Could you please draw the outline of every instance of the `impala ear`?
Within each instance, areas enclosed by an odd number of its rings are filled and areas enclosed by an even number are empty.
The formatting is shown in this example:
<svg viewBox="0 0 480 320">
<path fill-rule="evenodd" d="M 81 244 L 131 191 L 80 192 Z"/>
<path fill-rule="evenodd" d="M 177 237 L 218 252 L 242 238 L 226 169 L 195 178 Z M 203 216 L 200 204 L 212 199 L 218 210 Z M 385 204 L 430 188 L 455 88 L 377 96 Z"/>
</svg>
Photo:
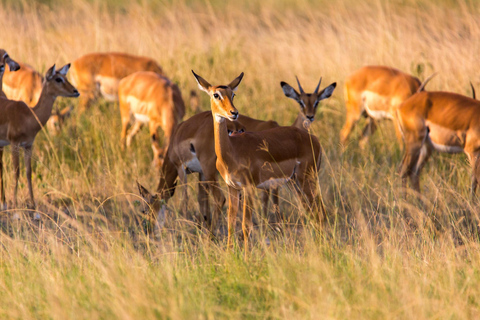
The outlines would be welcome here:
<svg viewBox="0 0 480 320">
<path fill-rule="evenodd" d="M 71 64 L 69 63 L 68 63 L 59 70 L 58 69 L 58 73 L 64 75 L 65 77 L 69 69 Z"/>
<path fill-rule="evenodd" d="M 287 97 L 295 100 L 298 101 L 300 100 L 300 96 L 298 92 L 291 86 L 287 83 L 282 81 L 280 84 L 285 95 Z"/>
<path fill-rule="evenodd" d="M 332 83 L 332 84 L 322 90 L 318 96 L 317 102 L 318 101 L 319 101 L 330 97 L 333 93 L 336 87 L 336 83 Z"/>
<path fill-rule="evenodd" d="M 136 181 L 139 192 L 143 199 L 147 201 L 148 203 L 152 197 L 152 196 L 148 190 L 144 187 L 137 181 Z"/>
<path fill-rule="evenodd" d="M 49 80 L 54 76 L 56 72 L 56 68 L 55 64 L 47 71 L 45 76 L 47 80 Z"/>
<path fill-rule="evenodd" d="M 242 80 L 244 75 L 243 71 L 238 77 L 231 82 L 228 86 L 229 87 L 235 92 L 236 91 L 238 86 Z"/>
<path fill-rule="evenodd" d="M 8 54 L 7 54 L 5 58 L 5 63 L 7 63 L 9 67 L 10 71 L 16 71 L 20 69 L 20 65 L 9 57 Z"/>
<path fill-rule="evenodd" d="M 192 72 L 197 82 L 199 89 L 208 93 L 210 92 L 208 91 L 211 86 L 207 81 L 200 76 L 198 75 L 192 70 Z"/>
</svg>

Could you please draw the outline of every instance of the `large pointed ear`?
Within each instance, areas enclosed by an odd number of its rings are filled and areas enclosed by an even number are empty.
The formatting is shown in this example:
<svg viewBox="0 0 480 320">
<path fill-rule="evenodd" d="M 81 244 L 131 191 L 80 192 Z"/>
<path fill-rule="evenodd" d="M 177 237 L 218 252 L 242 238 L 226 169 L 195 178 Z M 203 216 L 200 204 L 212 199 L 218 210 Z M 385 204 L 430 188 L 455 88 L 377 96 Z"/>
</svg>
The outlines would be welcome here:
<svg viewBox="0 0 480 320">
<path fill-rule="evenodd" d="M 280 84 L 282 88 L 284 93 L 287 97 L 295 100 L 298 101 L 300 100 L 300 96 L 298 92 L 291 86 L 287 83 L 282 81 Z"/>
<path fill-rule="evenodd" d="M 208 93 L 210 92 L 208 91 L 211 86 L 207 81 L 200 76 L 198 75 L 192 70 L 192 72 L 196 80 L 200 90 L 204 91 Z"/>
<path fill-rule="evenodd" d="M 232 81 L 228 86 L 229 87 L 234 91 L 236 91 L 238 86 L 242 80 L 244 75 L 243 71 L 239 76 Z"/>
<path fill-rule="evenodd" d="M 143 199 L 145 199 L 148 203 L 152 197 L 152 196 L 148 190 L 144 187 L 137 181 L 136 181 L 139 192 Z"/>
<path fill-rule="evenodd" d="M 20 65 L 9 57 L 7 53 L 5 60 L 5 63 L 7 63 L 9 67 L 10 71 L 16 71 L 20 69 Z"/>
<path fill-rule="evenodd" d="M 334 90 L 336 87 L 336 83 L 332 83 L 332 84 L 322 90 L 318 96 L 318 101 L 328 98 L 332 95 Z"/>
<path fill-rule="evenodd" d="M 56 68 L 55 64 L 47 71 L 45 76 L 47 80 L 49 80 L 54 76 L 56 72 Z"/>
<path fill-rule="evenodd" d="M 67 64 L 60 69 L 59 68 L 58 73 L 62 74 L 62 75 L 66 76 L 67 73 L 70 67 L 70 63 Z"/>
</svg>

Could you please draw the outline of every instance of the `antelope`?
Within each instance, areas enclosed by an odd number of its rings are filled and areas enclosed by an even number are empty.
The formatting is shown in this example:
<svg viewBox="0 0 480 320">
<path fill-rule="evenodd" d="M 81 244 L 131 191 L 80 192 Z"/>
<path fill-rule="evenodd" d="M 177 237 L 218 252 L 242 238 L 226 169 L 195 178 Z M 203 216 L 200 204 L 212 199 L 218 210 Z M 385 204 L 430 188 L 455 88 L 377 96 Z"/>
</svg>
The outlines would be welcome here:
<svg viewBox="0 0 480 320">
<path fill-rule="evenodd" d="M 227 129 L 227 121 L 237 121 L 239 113 L 233 104 L 234 93 L 242 80 L 244 74 L 242 73 L 228 85 L 213 86 L 191 70 L 200 89 L 208 94 L 210 98 L 214 127 L 214 134 L 216 161 L 216 167 L 228 187 L 228 236 L 227 245 L 231 248 L 239 202 L 239 193 L 243 190 L 243 221 L 242 226 L 244 238 L 245 254 L 247 254 L 249 237 L 252 227 L 252 197 L 250 193 L 252 187 L 262 188 L 269 188 L 283 184 L 293 180 L 306 197 L 309 204 L 314 205 L 316 184 L 309 174 L 314 174 L 318 171 L 321 160 L 321 148 L 317 138 L 300 129 L 293 127 L 279 127 L 257 132 L 245 132 L 241 134 L 229 136 Z"/>
<path fill-rule="evenodd" d="M 70 97 L 79 97 L 79 92 L 68 81 L 66 77 L 70 64 L 68 64 L 57 71 L 55 64 L 47 71 L 38 103 L 34 108 L 29 108 L 25 102 L 9 100 L 5 98 L 0 98 L 0 186 L 2 206 L 5 210 L 7 206 L 5 196 L 3 178 L 3 148 L 11 144 L 12 146 L 12 161 L 15 174 L 15 183 L 13 201 L 13 206 L 17 207 L 17 193 L 20 170 L 19 165 L 19 156 L 20 148 L 24 148 L 26 173 L 28 184 L 30 203 L 27 207 L 35 208 L 35 204 L 32 186 L 31 173 L 32 175 L 31 165 L 32 149 L 35 138 L 38 133 L 47 122 L 52 112 L 52 107 L 57 96 Z"/>
<path fill-rule="evenodd" d="M 156 73 L 148 71 L 144 71 L 131 74 L 120 81 L 119 88 L 119 101 L 122 123 L 121 141 L 122 147 L 126 146 L 129 147 L 133 138 L 141 128 L 143 124 L 148 123 L 150 132 L 152 147 L 154 155 L 154 165 L 159 167 L 169 145 L 170 138 L 177 123 L 181 121 L 185 113 L 185 107 L 180 90 L 177 85 L 173 83 L 168 79 Z M 164 133 L 164 148 L 160 147 L 157 131 L 158 127 L 161 127 Z M 135 121 L 127 136 L 127 130 L 132 114 Z"/>
<path fill-rule="evenodd" d="M 16 71 L 20 69 L 20 65 L 12 59 L 10 57 L 7 52 L 3 49 L 0 49 L 0 97 L 6 97 L 4 92 L 3 91 L 3 85 L 2 87 L 4 73 L 6 68 L 5 65 L 9 66 L 10 71 Z"/>
<path fill-rule="evenodd" d="M 340 134 L 341 143 L 345 145 L 349 136 L 355 125 L 362 116 L 366 117 L 369 120 L 363 130 L 359 143 L 362 149 L 368 141 L 368 137 L 376 131 L 376 120 L 388 119 L 395 120 L 396 110 L 400 104 L 415 93 L 423 90 L 423 88 L 433 75 L 426 79 L 423 83 L 417 78 L 396 69 L 384 66 L 365 66 L 355 72 L 346 79 L 344 89 L 345 101 L 347 110 L 345 123 Z M 397 129 L 397 125 L 395 125 L 397 138 L 401 143 L 401 136 Z"/>
<path fill-rule="evenodd" d="M 97 97 L 102 96 L 108 101 L 118 101 L 118 88 L 120 80 L 133 73 L 139 71 L 152 71 L 164 76 L 164 72 L 155 60 L 147 57 L 137 56 L 124 53 L 110 52 L 104 53 L 92 53 L 84 55 L 73 62 L 70 74 L 72 80 L 72 84 L 77 87 L 81 95 L 80 102 L 80 110 L 82 111 L 90 106 Z"/>
<path fill-rule="evenodd" d="M 43 76 L 30 66 L 19 62 L 20 70 L 13 72 L 5 72 L 4 79 L 3 77 L 4 90 L 6 97 L 10 100 L 20 100 L 26 103 L 31 108 L 35 107 L 39 100 L 42 89 Z M 57 135 L 60 131 L 63 124 L 66 118 L 69 117 L 73 108 L 70 106 L 58 111 L 55 107 L 46 125 L 47 128 L 52 135 Z"/>
<path fill-rule="evenodd" d="M 467 156 L 472 167 L 472 177 L 471 194 L 474 198 L 480 176 L 480 101 L 456 93 L 444 92 L 420 92 L 407 99 L 397 110 L 400 129 L 405 141 L 405 151 L 400 172 L 403 186 L 405 187 L 408 176 L 415 191 L 420 192 L 419 178 L 421 170 L 434 150 L 449 153 L 459 153 L 464 152 Z"/>
</svg>

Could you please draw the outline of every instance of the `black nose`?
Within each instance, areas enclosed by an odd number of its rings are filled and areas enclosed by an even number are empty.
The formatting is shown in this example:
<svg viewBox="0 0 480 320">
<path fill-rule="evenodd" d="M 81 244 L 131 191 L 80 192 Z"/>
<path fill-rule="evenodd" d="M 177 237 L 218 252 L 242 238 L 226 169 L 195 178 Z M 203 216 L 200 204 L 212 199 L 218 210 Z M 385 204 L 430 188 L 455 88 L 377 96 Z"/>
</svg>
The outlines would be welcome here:
<svg viewBox="0 0 480 320">
<path fill-rule="evenodd" d="M 74 96 L 78 97 L 80 94 L 78 91 L 78 90 L 75 89 L 74 92 Z"/>
<path fill-rule="evenodd" d="M 230 111 L 230 112 L 233 116 L 235 120 L 238 116 L 238 111 Z"/>
<path fill-rule="evenodd" d="M 312 123 L 314 120 L 314 116 L 307 116 L 307 117 Z"/>
</svg>

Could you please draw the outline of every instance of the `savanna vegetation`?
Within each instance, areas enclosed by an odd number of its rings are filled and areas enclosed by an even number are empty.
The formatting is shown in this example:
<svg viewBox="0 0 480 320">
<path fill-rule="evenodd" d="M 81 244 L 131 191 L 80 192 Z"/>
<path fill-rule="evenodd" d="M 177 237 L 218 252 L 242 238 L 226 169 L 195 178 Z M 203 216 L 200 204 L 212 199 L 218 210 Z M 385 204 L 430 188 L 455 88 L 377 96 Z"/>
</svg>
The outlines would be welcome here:
<svg viewBox="0 0 480 320">
<path fill-rule="evenodd" d="M 74 112 L 57 137 L 42 131 L 34 145 L 34 190 L 41 222 L 32 220 L 29 212 L 19 207 L 20 220 L 11 219 L 14 210 L 0 212 L 0 319 L 131 319 L 358 318 L 363 319 L 478 318 L 480 313 L 480 251 L 478 204 L 470 200 L 470 169 L 465 155 L 434 155 L 424 170 L 421 195 L 402 189 L 397 170 L 402 155 L 391 122 L 384 122 L 363 151 L 354 137 L 346 147 L 339 144 L 339 132 L 345 118 L 342 82 L 353 71 L 367 64 L 390 65 L 423 79 L 435 71 L 439 74 L 427 85 L 427 90 L 448 90 L 471 96 L 469 81 L 479 86 L 480 12 L 479 1 L 375 0 L 370 1 L 280 0 L 244 1 L 191 0 L 169 1 L 26 0 L 0 0 L 0 48 L 6 49 L 11 57 L 44 72 L 54 63 L 61 65 L 94 51 L 120 51 L 154 57 L 172 80 L 178 83 L 187 104 L 189 91 L 197 88 L 191 68 L 215 84 L 226 83 L 245 72 L 234 103 L 240 112 L 260 119 L 274 119 L 282 125 L 291 125 L 298 112 L 298 104 L 284 96 L 279 84 L 282 80 L 296 86 L 296 74 L 307 92 L 313 91 L 321 75 L 325 86 L 335 81 L 339 84 L 332 97 L 322 103 L 312 128 L 325 152 L 318 180 L 329 217 L 323 227 L 314 224 L 291 189 L 281 189 L 281 210 L 285 217 L 280 233 L 267 226 L 257 197 L 255 227 L 250 255 L 245 261 L 240 236 L 235 250 L 227 250 L 224 226 L 215 240 L 200 230 L 179 210 L 184 200 L 178 192 L 170 202 L 166 228 L 149 237 L 143 232 L 143 202 L 136 191 L 136 179 L 153 191 L 160 175 L 151 165 L 152 153 L 147 130 L 141 131 L 128 152 L 121 152 L 120 139 L 121 122 L 117 104 L 100 101 L 84 113 Z M 7 197 L 11 199 L 14 180 L 8 147 L 5 156 Z M 197 177 L 189 177 L 188 211 L 198 211 L 195 192 Z M 22 204 L 28 197 L 23 171 L 19 194 Z M 209 110 L 208 95 L 199 92 L 202 110 Z M 61 99 L 58 106 L 78 103 L 73 99 Z M 188 107 L 185 119 L 194 113 Z M 359 136 L 362 125 L 353 134 Z"/>
</svg>

